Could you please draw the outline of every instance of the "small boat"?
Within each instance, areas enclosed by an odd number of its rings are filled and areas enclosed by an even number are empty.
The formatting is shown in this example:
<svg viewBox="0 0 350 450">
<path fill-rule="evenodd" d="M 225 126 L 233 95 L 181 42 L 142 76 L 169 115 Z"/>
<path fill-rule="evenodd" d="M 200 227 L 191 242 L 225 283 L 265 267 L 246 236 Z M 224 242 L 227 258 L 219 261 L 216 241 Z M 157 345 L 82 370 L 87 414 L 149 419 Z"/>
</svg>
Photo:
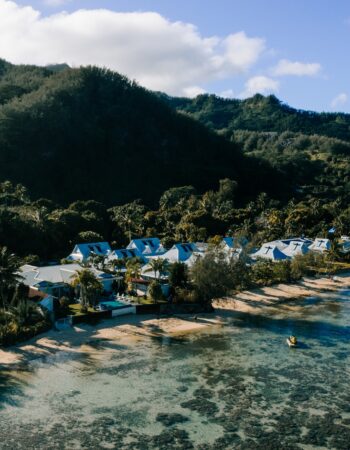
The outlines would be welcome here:
<svg viewBox="0 0 350 450">
<path fill-rule="evenodd" d="M 297 338 L 295 336 L 291 336 L 286 339 L 288 340 L 286 340 L 289 347 L 297 347 L 298 345 Z"/>
</svg>

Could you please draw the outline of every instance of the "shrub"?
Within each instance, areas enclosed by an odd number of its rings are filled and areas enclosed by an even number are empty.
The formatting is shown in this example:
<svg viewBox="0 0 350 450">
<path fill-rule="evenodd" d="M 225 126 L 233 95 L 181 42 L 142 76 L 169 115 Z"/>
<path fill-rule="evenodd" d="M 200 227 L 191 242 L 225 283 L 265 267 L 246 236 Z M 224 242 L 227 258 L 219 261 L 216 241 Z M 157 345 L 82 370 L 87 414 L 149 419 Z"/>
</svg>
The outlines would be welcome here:
<svg viewBox="0 0 350 450">
<path fill-rule="evenodd" d="M 149 286 L 148 289 L 148 295 L 156 304 L 158 300 L 159 301 L 164 299 L 164 296 L 162 291 L 161 286 L 158 281 L 152 281 Z"/>
<path fill-rule="evenodd" d="M 267 260 L 259 259 L 252 267 L 252 278 L 255 283 L 259 285 L 267 285 L 272 283 L 273 279 L 273 262 Z"/>
<path fill-rule="evenodd" d="M 187 288 L 181 288 L 179 287 L 175 289 L 175 290 L 173 302 L 176 304 L 187 303 L 197 303 L 199 300 L 197 292 L 195 290 Z"/>
<path fill-rule="evenodd" d="M 272 267 L 273 271 L 273 282 L 282 283 L 289 283 L 291 280 L 291 263 L 288 259 L 283 261 L 279 261 L 274 263 Z"/>
</svg>

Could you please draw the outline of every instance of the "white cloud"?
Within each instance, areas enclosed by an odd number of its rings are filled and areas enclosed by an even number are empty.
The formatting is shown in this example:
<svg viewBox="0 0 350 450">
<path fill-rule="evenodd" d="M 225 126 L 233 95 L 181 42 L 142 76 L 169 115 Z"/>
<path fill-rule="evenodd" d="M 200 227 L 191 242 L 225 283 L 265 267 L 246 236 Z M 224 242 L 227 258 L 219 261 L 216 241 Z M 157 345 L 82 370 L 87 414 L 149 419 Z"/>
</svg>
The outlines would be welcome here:
<svg viewBox="0 0 350 450">
<path fill-rule="evenodd" d="M 348 95 L 345 93 L 339 93 L 331 102 L 331 106 L 334 110 L 335 109 L 347 103 L 348 101 Z"/>
<path fill-rule="evenodd" d="M 111 68 L 125 74 L 150 89 L 162 90 L 170 94 L 181 95 L 197 91 L 206 83 L 231 77 L 248 71 L 258 60 L 266 47 L 263 38 L 248 37 L 243 31 L 223 37 L 203 37 L 195 26 L 181 22 L 171 22 L 157 13 L 149 12 L 119 13 L 104 9 L 80 10 L 70 13 L 64 12 L 44 17 L 32 7 L 23 7 L 9 0 L 0 0 L 0 56 L 14 63 L 30 63 L 42 65 L 65 62 L 74 66 L 94 64 Z"/>
<path fill-rule="evenodd" d="M 70 3 L 71 0 L 42 0 L 42 2 L 46 5 L 50 7 L 58 7 L 64 5 L 68 3 Z"/>
<path fill-rule="evenodd" d="M 234 98 L 234 91 L 232 89 L 228 89 L 226 90 L 225 90 L 220 93 L 219 94 L 220 97 L 225 98 Z"/>
<path fill-rule="evenodd" d="M 297 61 L 293 62 L 286 59 L 281 59 L 278 63 L 272 70 L 272 74 L 276 76 L 283 76 L 287 75 L 298 76 L 314 76 L 318 74 L 321 69 L 321 65 L 318 63 L 303 63 Z"/>
<path fill-rule="evenodd" d="M 193 98 L 199 95 L 204 94 L 206 93 L 205 89 L 202 88 L 198 86 L 189 86 L 191 87 L 184 88 L 183 91 L 184 95 L 187 97 Z"/>
<path fill-rule="evenodd" d="M 275 93 L 279 91 L 280 84 L 277 80 L 264 76 L 256 76 L 247 80 L 244 91 L 240 95 L 240 97 L 243 98 L 249 97 L 257 93 L 264 94 L 268 94 Z"/>
</svg>

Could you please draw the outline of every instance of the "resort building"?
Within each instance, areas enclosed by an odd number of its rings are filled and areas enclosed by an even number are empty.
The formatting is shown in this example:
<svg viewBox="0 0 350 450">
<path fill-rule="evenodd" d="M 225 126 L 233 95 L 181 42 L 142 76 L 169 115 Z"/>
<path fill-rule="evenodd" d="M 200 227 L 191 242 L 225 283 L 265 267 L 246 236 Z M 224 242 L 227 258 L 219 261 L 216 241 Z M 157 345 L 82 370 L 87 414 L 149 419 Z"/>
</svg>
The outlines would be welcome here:
<svg viewBox="0 0 350 450">
<path fill-rule="evenodd" d="M 163 255 L 166 251 L 166 250 L 161 243 L 159 238 L 143 238 L 139 239 L 133 239 L 129 244 L 126 249 L 129 250 L 136 250 L 141 255 L 145 257 L 158 256 Z"/>
<path fill-rule="evenodd" d="M 283 253 L 289 257 L 293 258 L 294 256 L 299 255 L 303 255 L 309 252 L 309 246 L 307 243 L 299 241 L 291 241 L 287 247 L 283 249 Z"/>
<path fill-rule="evenodd" d="M 70 284 L 74 275 L 83 268 L 78 264 L 72 264 L 60 265 L 41 267 L 25 265 L 20 268 L 20 274 L 22 277 L 22 282 L 26 285 L 30 287 L 30 292 L 31 296 L 39 295 L 39 293 L 42 293 L 50 295 L 56 298 L 60 298 L 70 292 L 71 289 Z M 94 268 L 90 268 L 90 269 L 101 283 L 105 292 L 112 292 L 112 285 L 115 278 L 112 274 L 105 273 Z"/>
<path fill-rule="evenodd" d="M 145 261 L 144 257 L 137 249 L 133 248 L 131 249 L 121 249 L 113 250 L 108 256 L 108 261 L 115 260 L 125 260 L 137 257 Z"/>
<path fill-rule="evenodd" d="M 309 246 L 309 251 L 324 252 L 329 251 L 331 247 L 331 241 L 328 239 L 316 238 L 314 242 Z"/>
<path fill-rule="evenodd" d="M 193 243 L 178 243 L 180 244 L 175 244 L 172 248 L 159 257 L 166 260 L 170 263 L 179 262 L 186 262 L 190 258 L 193 253 L 201 253 L 197 246 Z"/>
<path fill-rule="evenodd" d="M 67 260 L 74 261 L 82 262 L 86 262 L 88 258 L 92 255 L 104 256 L 108 256 L 112 251 L 110 246 L 108 242 L 100 242 L 96 243 L 90 243 L 76 244 L 72 252 L 67 258 Z"/>
<path fill-rule="evenodd" d="M 274 261 L 276 261 L 287 260 L 291 258 L 285 254 L 277 245 L 271 245 L 271 243 L 266 243 L 256 252 L 250 255 L 250 257 L 254 260 L 256 260 L 260 258 L 269 260 Z"/>
</svg>

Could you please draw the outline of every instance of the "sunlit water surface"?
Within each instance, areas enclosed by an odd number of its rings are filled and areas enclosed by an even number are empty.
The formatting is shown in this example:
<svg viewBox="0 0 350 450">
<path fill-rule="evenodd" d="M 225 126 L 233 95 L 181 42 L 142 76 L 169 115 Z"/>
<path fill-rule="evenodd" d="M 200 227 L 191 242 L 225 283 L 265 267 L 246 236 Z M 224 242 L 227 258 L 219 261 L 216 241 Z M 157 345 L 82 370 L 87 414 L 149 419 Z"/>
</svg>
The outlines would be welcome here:
<svg viewBox="0 0 350 450">
<path fill-rule="evenodd" d="M 292 309 L 282 308 L 268 315 L 230 314 L 224 326 L 201 334 L 197 333 L 174 339 L 165 337 L 157 339 L 147 338 L 126 344 L 104 341 L 94 345 L 87 353 L 74 356 L 61 352 L 47 358 L 32 361 L 25 370 L 0 374 L 0 449 L 96 449 L 100 448 L 133 449 L 290 449 L 350 449 L 350 388 L 349 384 L 350 342 L 350 291 L 344 291 L 325 300 L 311 299 L 295 302 Z M 289 349 L 285 339 L 291 333 L 296 334 L 303 344 L 300 349 Z"/>
</svg>

